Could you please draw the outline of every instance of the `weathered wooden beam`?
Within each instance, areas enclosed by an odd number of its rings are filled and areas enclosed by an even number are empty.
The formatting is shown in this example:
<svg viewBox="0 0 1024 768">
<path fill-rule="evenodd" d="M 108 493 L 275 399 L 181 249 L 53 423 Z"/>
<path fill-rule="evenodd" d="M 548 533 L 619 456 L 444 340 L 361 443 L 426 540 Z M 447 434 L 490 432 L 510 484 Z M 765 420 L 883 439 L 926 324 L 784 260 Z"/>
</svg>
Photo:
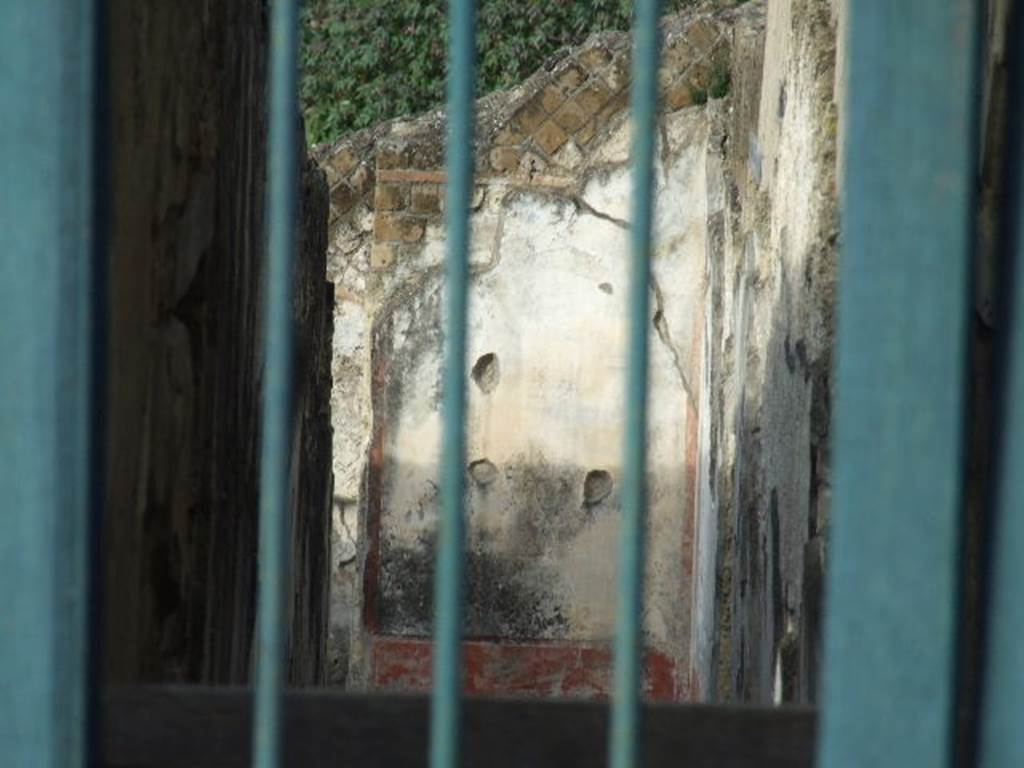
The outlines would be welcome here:
<svg viewBox="0 0 1024 768">
<path fill-rule="evenodd" d="M 106 768 L 242 768 L 250 764 L 251 692 L 241 688 L 141 687 L 114 690 L 107 693 L 104 743 Z M 284 765 L 308 768 L 347 766 L 400 768 L 427 765 L 429 706 L 428 697 L 362 696 L 322 691 L 289 692 L 285 698 Z M 720 707 L 697 705 L 647 705 L 642 710 L 641 741 L 645 766 L 685 766 L 689 768 L 809 768 L 813 763 L 816 717 L 812 710 Z M 604 767 L 607 759 L 608 704 L 602 702 L 528 701 L 469 699 L 464 705 L 463 764 L 491 768 Z"/>
</svg>

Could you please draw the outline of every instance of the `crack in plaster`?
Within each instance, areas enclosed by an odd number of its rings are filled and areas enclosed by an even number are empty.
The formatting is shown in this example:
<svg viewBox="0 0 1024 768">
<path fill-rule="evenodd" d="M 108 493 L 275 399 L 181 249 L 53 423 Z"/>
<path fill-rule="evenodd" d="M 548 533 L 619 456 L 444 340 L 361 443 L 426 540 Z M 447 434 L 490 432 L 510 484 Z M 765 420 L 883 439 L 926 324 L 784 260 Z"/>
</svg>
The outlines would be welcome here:
<svg viewBox="0 0 1024 768">
<path fill-rule="evenodd" d="M 655 300 L 654 326 L 659 339 L 669 352 L 683 388 L 689 402 L 697 410 L 698 405 L 694 391 L 687 377 L 680 357 L 680 353 L 673 340 L 664 313 L 664 296 L 657 278 L 652 270 L 650 277 L 650 281 Z M 594 208 L 577 195 L 570 199 L 578 209 L 590 215 L 610 222 L 627 231 L 631 228 L 629 223 Z M 663 141 L 667 147 L 667 137 Z"/>
<path fill-rule="evenodd" d="M 630 226 L 629 222 L 623 220 L 598 210 L 593 207 L 578 196 L 574 196 L 568 199 L 576 206 L 577 210 L 595 217 L 609 222 L 629 232 Z"/>
<path fill-rule="evenodd" d="M 652 271 L 650 278 L 650 283 L 655 299 L 655 311 L 653 324 L 659 339 L 670 354 L 684 390 L 690 403 L 694 409 L 698 411 L 698 404 L 693 390 L 683 367 L 679 351 L 672 338 L 664 313 L 664 297 L 659 283 Z"/>
</svg>

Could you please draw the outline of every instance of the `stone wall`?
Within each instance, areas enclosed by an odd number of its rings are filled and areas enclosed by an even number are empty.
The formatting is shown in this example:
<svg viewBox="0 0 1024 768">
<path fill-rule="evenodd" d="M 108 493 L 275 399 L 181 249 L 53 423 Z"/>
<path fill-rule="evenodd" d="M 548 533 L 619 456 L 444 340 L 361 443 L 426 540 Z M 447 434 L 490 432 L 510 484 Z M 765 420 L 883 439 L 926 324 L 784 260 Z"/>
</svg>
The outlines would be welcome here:
<svg viewBox="0 0 1024 768">
<path fill-rule="evenodd" d="M 488 96 L 478 104 L 475 191 L 472 218 L 467 482 L 470 675 L 473 690 L 587 696 L 607 691 L 613 616 L 624 380 L 629 206 L 628 34 L 596 35 L 579 49 L 564 51 L 516 90 Z M 331 183 L 330 277 L 336 284 L 333 417 L 335 432 L 335 559 L 332 565 L 333 680 L 373 688 L 421 688 L 427 685 L 440 418 L 439 409 L 444 192 L 443 115 L 435 113 L 354 135 L 318 153 Z M 709 112 L 701 105 L 728 71 L 732 18 L 757 8 L 693 13 L 667 23 L 661 85 L 664 109 L 659 124 L 656 225 L 651 321 L 650 516 L 645 624 L 648 650 L 647 691 L 658 698 L 687 698 L 691 576 L 696 487 L 697 414 L 706 243 Z"/>
<path fill-rule="evenodd" d="M 185 0 L 171 4 L 113 0 L 110 10 L 113 151 L 112 180 L 110 435 L 109 509 L 106 530 L 107 598 L 107 674 L 113 682 L 167 681 L 245 682 L 250 670 L 255 607 L 257 511 L 262 356 L 267 20 L 263 0 Z M 323 678 L 330 483 L 329 364 L 333 296 L 325 279 L 327 197 L 323 174 L 310 165 L 305 173 L 295 312 L 298 329 L 297 417 L 292 447 L 295 593 L 291 674 L 295 682 L 313 682 Z"/>
<path fill-rule="evenodd" d="M 773 702 L 814 700 L 820 663 L 821 595 L 829 507 L 829 425 L 838 218 L 837 195 L 842 3 L 828 0 L 771 0 L 766 3 L 714 3 L 666 21 L 661 84 L 651 331 L 650 512 L 645 627 L 649 653 L 647 692 L 654 697 Z M 475 690 L 587 695 L 606 690 L 600 661 L 584 686 L 574 676 L 582 653 L 604 654 L 611 636 L 625 320 L 622 302 L 629 207 L 628 36 L 610 34 L 556 57 L 518 89 L 481 100 L 473 220 L 468 434 L 469 618 Z M 334 372 L 336 540 L 347 555 L 333 564 L 335 681 L 374 687 L 423 687 L 430 669 L 421 639 L 429 634 L 437 453 L 443 193 L 442 116 L 435 114 L 366 131 L 320 153 L 332 183 L 331 275 L 338 285 Z M 578 651 L 555 661 L 549 645 L 567 643 Z M 482 638 L 502 640 L 500 653 Z"/>
<path fill-rule="evenodd" d="M 647 693 L 654 697 L 765 703 L 814 703 L 820 682 L 823 587 L 829 525 L 832 375 L 845 83 L 846 0 L 719 1 L 665 22 L 652 311 L 651 501 L 645 630 L 648 646 Z M 470 520 L 468 686 L 475 691 L 589 696 L 605 692 L 613 593 L 623 341 L 624 232 L 628 224 L 628 36 L 610 34 L 558 55 L 520 88 L 481 100 L 473 220 L 467 479 Z M 437 447 L 443 192 L 442 115 L 434 114 L 365 131 L 319 153 L 332 187 L 330 274 L 337 284 L 333 401 L 336 559 L 332 564 L 333 679 L 358 686 L 420 688 L 427 683 Z M 973 453 L 966 514 L 962 703 L 970 703 L 975 681 L 986 479 L 996 327 L 994 225 L 1000 199 L 1005 138 L 1005 29 L 1010 0 L 988 0 L 972 361 L 974 372 Z"/>
<path fill-rule="evenodd" d="M 721 217 L 711 224 L 713 245 L 708 262 L 700 472 L 701 492 L 693 658 L 694 686 L 703 698 L 767 703 L 814 700 L 820 664 L 821 596 L 829 506 L 829 425 L 838 225 L 836 47 L 841 14 L 830 0 L 769 0 L 763 18 L 748 17 L 734 28 L 733 89 L 728 105 L 715 105 L 714 128 L 722 140 L 711 145 L 721 172 L 708 196 L 722 200 Z"/>
<path fill-rule="evenodd" d="M 723 182 L 708 189 L 709 200 L 722 196 L 723 218 L 709 223 L 708 285 L 700 453 L 700 501 L 693 623 L 693 693 L 709 699 L 757 702 L 814 702 L 820 685 L 823 588 L 830 501 L 829 435 L 839 226 L 838 191 L 842 176 L 843 104 L 847 87 L 843 50 L 848 18 L 847 0 L 766 0 L 763 22 L 746 15 L 733 27 L 732 92 L 727 102 L 714 105 L 712 152 Z M 961 707 L 971 709 L 979 654 L 979 603 L 988 447 L 991 427 L 994 274 L 993 239 L 1005 138 L 1005 53 L 1009 1 L 987 0 L 977 256 L 974 274 L 972 460 L 967 491 L 961 650 L 964 655 Z"/>
</svg>

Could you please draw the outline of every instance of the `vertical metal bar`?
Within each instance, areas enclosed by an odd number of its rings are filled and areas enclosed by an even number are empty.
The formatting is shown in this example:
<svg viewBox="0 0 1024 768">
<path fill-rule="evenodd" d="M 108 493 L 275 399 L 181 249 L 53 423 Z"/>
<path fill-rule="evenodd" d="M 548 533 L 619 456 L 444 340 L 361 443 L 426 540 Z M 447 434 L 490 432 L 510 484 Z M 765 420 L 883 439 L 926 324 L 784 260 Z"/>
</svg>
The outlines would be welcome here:
<svg viewBox="0 0 1024 768">
<path fill-rule="evenodd" d="M 460 763 L 461 659 L 464 524 L 463 513 L 465 438 L 464 431 L 468 281 L 469 211 L 473 180 L 475 36 L 476 0 L 449 0 L 448 124 L 447 155 L 448 180 L 446 205 L 447 217 L 445 341 L 447 345 L 443 386 L 443 438 L 441 464 L 441 508 L 437 546 L 438 558 L 435 579 L 435 630 L 430 759 L 432 768 L 455 768 Z"/>
<path fill-rule="evenodd" d="M 91 436 L 102 411 L 93 411 L 98 366 L 104 365 L 96 340 L 101 336 L 103 308 L 94 301 L 105 255 L 98 247 L 96 136 L 96 0 L 10 0 L 0 5 L 0 167 L 5 170 L 0 192 L 0 344 L 4 357 L 0 370 L 0 580 L 0 759 L 4 765 L 49 768 L 85 765 L 93 742 L 89 707 L 91 598 L 95 587 L 88 557 L 96 520 L 103 469 Z"/>
<path fill-rule="evenodd" d="M 643 643 L 642 634 L 644 565 L 644 529 L 646 517 L 646 449 L 650 259 L 652 235 L 654 151 L 656 135 L 660 0 L 638 0 L 636 6 L 632 76 L 633 169 L 628 364 L 623 465 L 622 515 L 621 521 L 613 700 L 609 752 L 612 768 L 631 768 L 639 764 L 639 700 L 641 692 Z"/>
<path fill-rule="evenodd" d="M 825 647 L 826 655 L 820 764 L 825 768 L 845 766 L 950 766 L 952 752 L 957 622 L 959 517 L 962 497 L 968 286 L 976 147 L 978 4 L 973 0 L 851 0 L 842 260 L 841 265 L 836 426 L 835 431 L 836 479 Z"/>
<path fill-rule="evenodd" d="M 1009 336 L 1001 349 L 1006 379 L 1003 385 L 1000 426 L 1001 433 L 997 499 L 991 541 L 993 557 L 988 619 L 989 644 L 986 665 L 980 748 L 982 768 L 1015 768 L 1024 764 L 1024 733 L 1021 703 L 1024 698 L 1024 600 L 1021 596 L 1021 561 L 1024 556 L 1024 372 L 1024 139 L 1020 131 L 1024 108 L 1024 8 L 1011 8 L 1012 21 L 1007 39 L 1016 43 L 1010 46 L 1007 170 L 1008 186 L 1005 199 L 1002 253 L 1009 270 L 1001 325 Z"/>
<path fill-rule="evenodd" d="M 292 310 L 293 253 L 295 248 L 298 183 L 297 146 L 298 101 L 297 92 L 298 0 L 273 0 L 270 33 L 270 112 L 267 210 L 269 219 L 266 278 L 266 317 L 259 534 L 259 592 L 255 713 L 252 754 L 256 768 L 276 768 L 282 764 L 282 700 L 287 661 L 290 539 L 289 492 L 292 404 L 293 325 Z"/>
</svg>

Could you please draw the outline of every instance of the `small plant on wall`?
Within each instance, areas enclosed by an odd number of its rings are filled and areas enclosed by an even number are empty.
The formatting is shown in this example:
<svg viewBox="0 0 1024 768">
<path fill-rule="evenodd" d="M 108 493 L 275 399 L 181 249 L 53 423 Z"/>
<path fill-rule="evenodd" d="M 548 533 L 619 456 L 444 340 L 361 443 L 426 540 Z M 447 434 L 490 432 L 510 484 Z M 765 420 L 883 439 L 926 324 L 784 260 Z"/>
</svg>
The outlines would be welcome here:
<svg viewBox="0 0 1024 768">
<path fill-rule="evenodd" d="M 712 63 L 712 67 L 706 78 L 693 84 L 691 88 L 692 101 L 696 104 L 705 104 L 709 99 L 721 99 L 729 94 L 731 87 L 731 73 L 727 57 L 719 56 Z"/>
</svg>

